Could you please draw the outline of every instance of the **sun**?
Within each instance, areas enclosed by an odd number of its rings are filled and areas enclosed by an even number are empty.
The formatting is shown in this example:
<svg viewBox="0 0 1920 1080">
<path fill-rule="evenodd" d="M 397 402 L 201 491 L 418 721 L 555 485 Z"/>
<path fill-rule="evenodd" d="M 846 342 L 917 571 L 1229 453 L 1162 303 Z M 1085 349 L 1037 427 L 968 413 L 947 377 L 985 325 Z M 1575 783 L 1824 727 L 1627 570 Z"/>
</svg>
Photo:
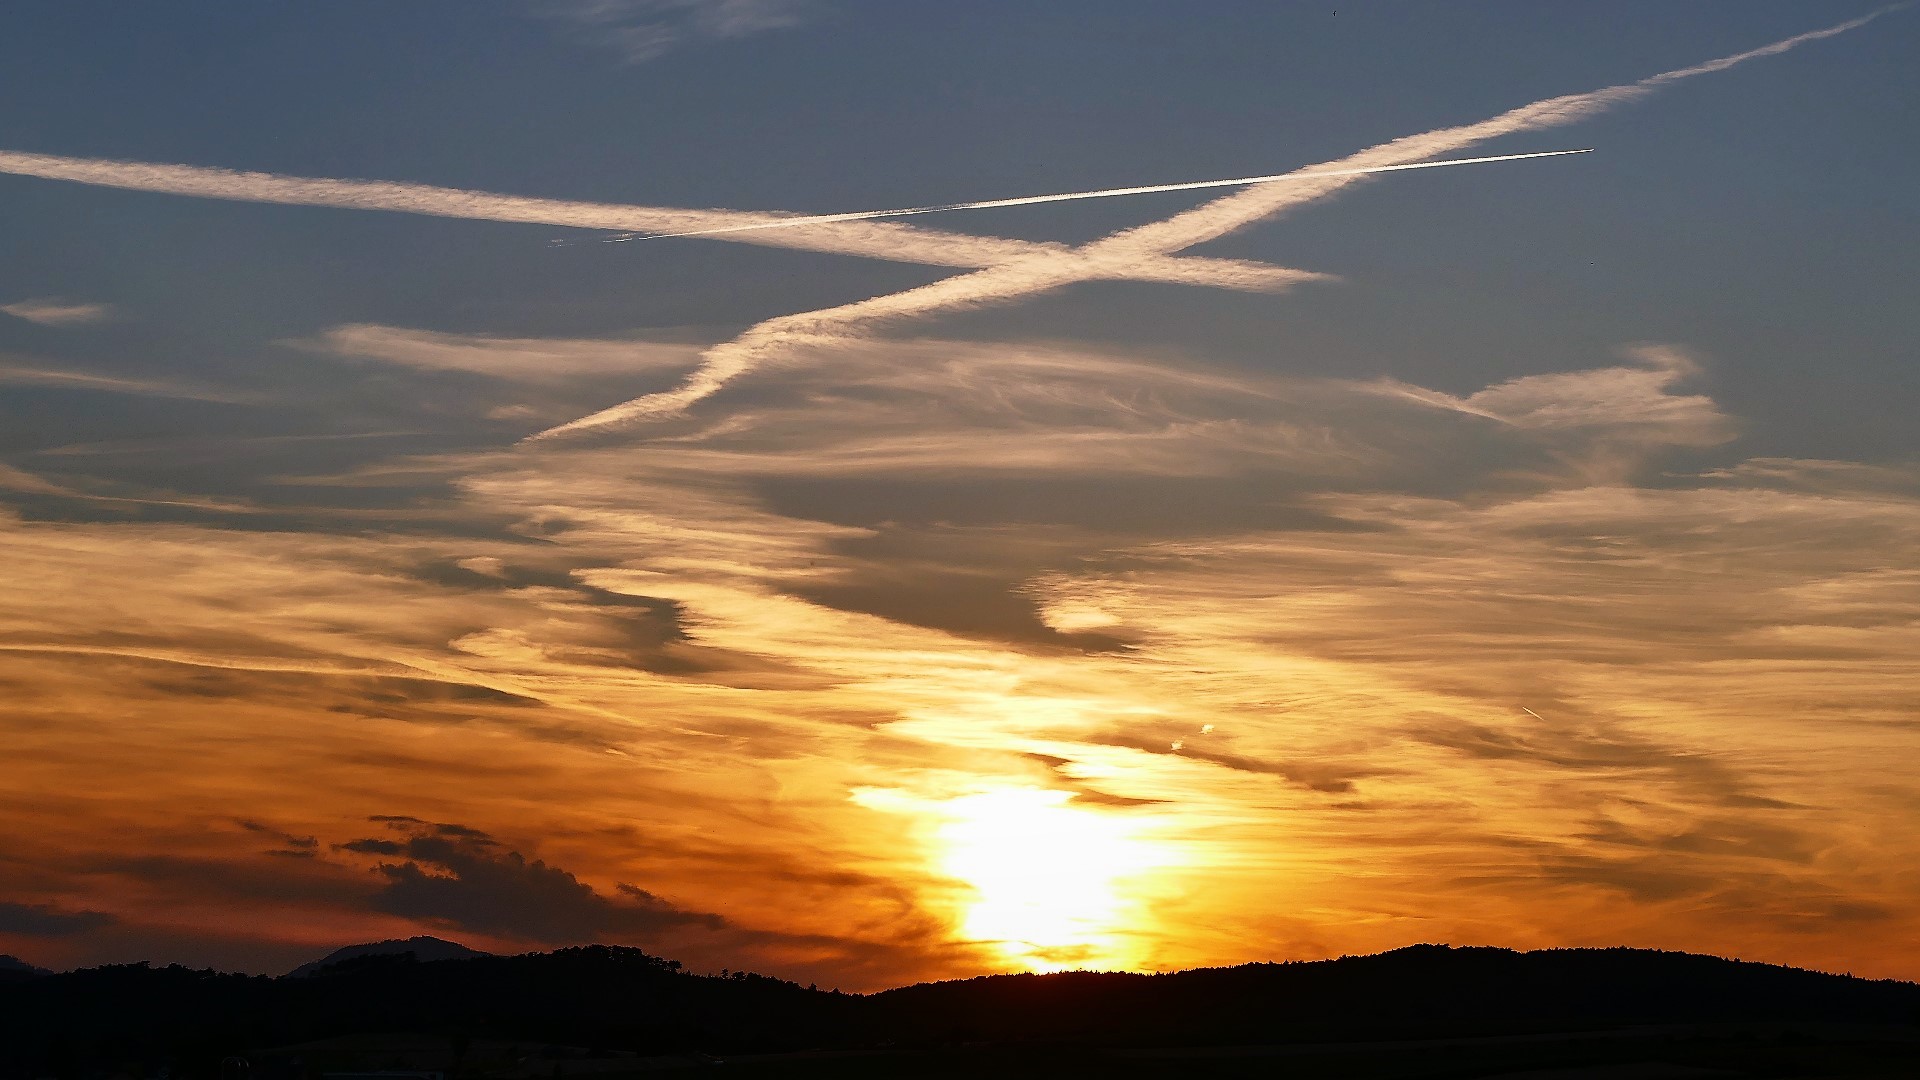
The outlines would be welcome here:
<svg viewBox="0 0 1920 1080">
<path fill-rule="evenodd" d="M 1077 968 L 1124 968 L 1138 966 L 1140 902 L 1126 889 L 1130 881 L 1170 861 L 1164 846 L 1144 837 L 1141 824 L 1124 817 L 1072 805 L 1073 793 L 1033 788 L 1015 788 L 965 795 L 939 804 L 936 835 L 941 870 L 971 887 L 975 895 L 961 920 L 960 931 L 969 940 L 991 943 L 1011 961 L 1038 972 Z"/>
</svg>

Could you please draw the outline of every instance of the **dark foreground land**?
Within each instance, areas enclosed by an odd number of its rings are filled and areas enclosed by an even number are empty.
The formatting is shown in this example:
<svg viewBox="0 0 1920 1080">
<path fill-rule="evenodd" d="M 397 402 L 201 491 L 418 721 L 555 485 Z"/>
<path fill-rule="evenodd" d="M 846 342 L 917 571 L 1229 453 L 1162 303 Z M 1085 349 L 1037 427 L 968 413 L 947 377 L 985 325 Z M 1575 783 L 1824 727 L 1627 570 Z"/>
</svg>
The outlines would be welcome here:
<svg viewBox="0 0 1920 1080">
<path fill-rule="evenodd" d="M 633 949 L 594 947 L 522 956 L 419 961 L 407 956 L 360 956 L 303 976 L 277 979 L 125 965 L 0 980 L 0 1078 L 217 1077 L 223 1058 L 244 1057 L 255 1080 L 315 1080 L 331 1073 L 407 1070 L 459 1077 L 616 1077 L 714 1072 L 745 1077 L 1156 1077 L 1547 1078 L 1631 1080 L 1696 1077 L 1920 1077 L 1920 987 L 1681 954 L 1619 949 L 1532 952 L 1419 946 L 1374 956 L 1155 975 L 1089 974 L 1002 976 L 914 986 L 872 995 L 839 995 L 760 976 L 699 977 Z"/>
</svg>

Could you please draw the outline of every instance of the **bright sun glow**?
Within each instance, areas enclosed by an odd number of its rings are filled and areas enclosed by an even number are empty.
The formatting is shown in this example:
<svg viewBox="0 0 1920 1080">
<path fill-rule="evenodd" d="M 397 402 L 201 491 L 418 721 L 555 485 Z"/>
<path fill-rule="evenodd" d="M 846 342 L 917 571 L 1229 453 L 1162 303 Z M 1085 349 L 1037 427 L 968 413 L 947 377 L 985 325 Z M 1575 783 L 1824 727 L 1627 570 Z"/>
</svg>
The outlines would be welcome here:
<svg viewBox="0 0 1920 1080">
<path fill-rule="evenodd" d="M 938 813 L 945 819 L 937 831 L 944 873 L 971 885 L 977 895 L 962 921 L 961 932 L 972 940 L 996 943 L 1009 959 L 1034 970 L 1137 966 L 1139 948 L 1129 931 L 1137 920 L 1137 903 L 1124 890 L 1127 880 L 1168 862 L 1162 846 L 1141 837 L 1139 824 L 1121 817 L 1070 805 L 1071 793 L 1036 789 L 1012 789 L 964 796 L 941 804 Z"/>
</svg>

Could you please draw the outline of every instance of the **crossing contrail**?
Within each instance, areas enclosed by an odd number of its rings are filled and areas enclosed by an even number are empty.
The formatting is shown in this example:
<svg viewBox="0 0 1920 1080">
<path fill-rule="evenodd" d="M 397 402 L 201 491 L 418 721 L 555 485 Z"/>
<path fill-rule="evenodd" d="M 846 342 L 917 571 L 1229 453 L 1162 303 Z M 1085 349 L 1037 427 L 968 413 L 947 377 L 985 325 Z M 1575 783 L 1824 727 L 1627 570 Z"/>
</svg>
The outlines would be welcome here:
<svg viewBox="0 0 1920 1080">
<path fill-rule="evenodd" d="M 1720 71 L 1850 31 L 1909 4 L 1899 3 L 1823 29 L 1806 32 L 1747 51 L 1596 90 L 1543 99 L 1478 122 L 1403 137 L 1285 177 L 1305 180 L 1299 184 L 1252 184 L 1181 213 L 1066 250 L 1017 259 L 915 288 L 818 310 L 771 318 L 703 352 L 701 364 L 676 388 L 636 398 L 530 436 L 527 442 L 539 442 L 624 426 L 678 413 L 789 347 L 857 336 L 887 323 L 1022 299 L 1076 283 L 1130 276 L 1143 260 L 1158 260 L 1331 195 L 1385 169 L 1436 166 L 1433 155 L 1459 151 L 1501 136 L 1568 125 L 1647 97 L 1682 80 Z"/>
<path fill-rule="evenodd" d="M 542 224 L 629 234 L 643 232 L 728 231 L 726 227 L 763 222 L 782 224 L 793 219 L 776 213 L 613 204 L 539 198 L 398 182 L 308 177 L 179 164 L 80 158 L 0 149 L 0 173 L 87 185 L 207 199 L 406 213 L 446 218 Z M 942 232 L 901 223 L 851 221 L 798 231 L 746 232 L 717 240 L 943 266 L 978 268 L 1070 250 L 1062 244 Z M 1138 261 L 1126 274 L 1135 279 L 1256 291 L 1280 291 L 1304 281 L 1325 280 L 1329 275 L 1242 260 L 1189 256 Z"/>
<path fill-rule="evenodd" d="M 790 217 L 774 220 L 674 232 L 636 233 L 610 239 L 623 241 L 711 235 L 957 211 L 1013 207 L 1070 201 L 1229 187 L 1240 187 L 1332 177 L 1513 161 L 1591 153 L 1593 148 L 1476 157 L 1334 170 L 1303 171 L 1238 178 L 1127 187 L 891 209 Z"/>
</svg>

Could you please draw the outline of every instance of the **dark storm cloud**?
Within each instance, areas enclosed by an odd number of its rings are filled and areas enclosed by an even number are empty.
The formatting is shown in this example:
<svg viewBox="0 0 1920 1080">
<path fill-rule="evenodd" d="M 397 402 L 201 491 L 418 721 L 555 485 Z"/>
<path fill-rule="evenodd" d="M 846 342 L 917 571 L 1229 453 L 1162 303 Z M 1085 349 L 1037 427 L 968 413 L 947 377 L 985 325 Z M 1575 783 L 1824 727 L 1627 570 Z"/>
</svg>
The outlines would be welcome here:
<svg viewBox="0 0 1920 1080">
<path fill-rule="evenodd" d="M 1695 855 L 1705 856 L 1728 855 L 1803 865 L 1813 862 L 1820 848 L 1809 834 L 1799 830 L 1764 823 L 1725 818 L 1696 820 L 1683 829 L 1637 829 L 1615 820 L 1598 821 L 1581 838 L 1617 849 L 1645 851 L 1650 854 Z"/>
<path fill-rule="evenodd" d="M 860 925 L 860 936 L 781 932 L 744 926 L 717 915 L 686 910 L 642 886 L 620 882 L 611 896 L 596 891 L 564 869 L 513 850 L 479 829 L 404 815 L 383 815 L 372 818 L 395 835 L 358 839 L 335 845 L 333 849 L 381 858 L 373 871 L 385 882 L 366 902 L 375 910 L 461 930 L 550 945 L 603 941 L 659 942 L 695 968 L 716 969 L 756 957 L 828 978 L 858 977 L 873 983 L 894 981 L 930 962 L 945 962 L 965 954 L 965 948 L 944 941 L 945 924 L 920 910 L 904 886 L 884 878 L 788 862 L 778 855 L 751 858 L 754 877 L 820 904 L 851 888 L 874 892 L 885 899 L 883 916 Z M 738 872 L 741 862 L 736 853 L 677 851 L 684 855 L 705 855 Z"/>
<path fill-rule="evenodd" d="M 724 683 L 729 673 L 750 672 L 767 667 L 765 660 L 699 645 L 684 628 L 685 605 L 675 600 L 605 589 L 581 578 L 576 569 L 553 551 L 529 552 L 526 563 L 497 558 L 424 562 L 409 571 L 420 580 L 471 594 L 509 594 L 565 615 L 573 628 L 569 639 L 548 649 L 548 657 L 554 661 L 592 667 L 613 667 L 674 676 L 709 675 Z"/>
<path fill-rule="evenodd" d="M 1097 744 L 1185 758 L 1245 773 L 1273 776 L 1308 790 L 1328 794 L 1342 794 L 1352 792 L 1356 780 L 1389 772 L 1383 768 L 1338 761 L 1313 762 L 1297 761 L 1273 761 L 1247 756 L 1206 750 L 1187 742 L 1175 750 L 1170 739 L 1153 739 L 1124 736 L 1109 736 L 1097 740 Z"/>
<path fill-rule="evenodd" d="M 1738 917 L 1792 920 L 1825 910 L 1842 900 L 1801 875 L 1810 868 L 1817 850 L 1809 837 L 1794 829 L 1729 819 L 1698 819 L 1679 826 L 1634 826 L 1600 818 L 1571 844 L 1536 844 L 1515 839 L 1513 846 L 1535 852 L 1519 871 L 1481 879 L 1504 884 L 1595 886 L 1647 904 L 1683 899 Z"/>
<path fill-rule="evenodd" d="M 120 920 L 110 913 L 88 910 L 64 910 L 49 904 L 28 904 L 0 902 L 0 933 L 36 937 L 63 937 L 82 934 L 117 924 Z"/>
<path fill-rule="evenodd" d="M 724 929 L 728 922 L 718 915 L 684 910 L 637 886 L 620 884 L 618 898 L 602 895 L 564 869 L 509 849 L 482 831 L 455 824 L 434 823 L 403 816 L 384 816 L 373 819 L 400 834 L 398 838 L 366 838 L 338 845 L 341 850 L 398 859 L 379 863 L 375 870 L 387 883 L 372 897 L 372 907 L 386 913 L 447 924 L 466 930 L 552 944 L 643 937 L 679 928 Z"/>
<path fill-rule="evenodd" d="M 1020 646 L 1094 653 L 1126 651 L 1131 643 L 1111 633 L 1063 632 L 1045 623 L 1039 601 L 1026 586 L 1032 579 L 1074 564 L 1083 556 L 1088 537 L 1078 529 L 1060 528 L 1009 529 L 1001 525 L 972 527 L 943 523 L 916 525 L 890 521 L 830 544 L 835 566 L 834 578 L 824 582 L 801 575 L 782 583 L 788 594 L 825 606 L 977 639 Z"/>
<path fill-rule="evenodd" d="M 237 818 L 234 823 L 250 832 L 269 837 L 279 842 L 281 847 L 266 850 L 263 854 L 286 858 L 313 858 L 317 856 L 318 839 L 311 835 L 303 836 L 295 835 L 249 819 Z"/>
<path fill-rule="evenodd" d="M 791 588 L 794 596 L 831 608 L 872 615 L 900 623 L 944 631 L 961 636 L 1022 645 L 1070 649 L 1092 653 L 1124 651 L 1130 644 L 1113 635 L 1084 632 L 1062 632 L 1043 623 L 1038 602 L 1020 592 L 1022 579 L 997 579 L 964 572 L 945 574 L 918 575 L 898 580 L 875 579 L 855 584 Z"/>
<path fill-rule="evenodd" d="M 1603 723 L 1553 724 L 1543 720 L 1502 728 L 1451 719 L 1436 719 L 1408 728 L 1409 738 L 1481 761 L 1517 761 L 1574 771 L 1629 770 L 1665 772 L 1679 785 L 1722 806 L 1752 809 L 1791 809 L 1793 804 L 1753 792 L 1751 784 L 1718 759 L 1676 746 L 1664 744 Z"/>
<path fill-rule="evenodd" d="M 542 704 L 538 699 L 479 684 L 430 678 L 328 672 L 221 669 L 174 664 L 137 657 L 124 657 L 115 661 L 133 668 L 139 685 L 162 696 L 183 696 L 211 701 L 292 703 L 336 713 L 421 722 L 455 722 L 470 719 L 477 710 L 511 709 L 500 717 L 501 722 L 527 722 L 518 714 Z M 222 638 L 217 645 L 228 646 L 234 644 Z"/>
<path fill-rule="evenodd" d="M 1093 786 L 1076 774 L 1074 759 L 1036 752 L 1025 752 L 1021 756 L 1045 768 L 1049 774 L 1049 782 L 1072 791 L 1076 805 L 1097 805 L 1123 810 L 1169 803 L 1169 799 L 1136 797 L 1114 794 Z"/>
<path fill-rule="evenodd" d="M 1050 526 L 1066 522 L 1083 528 L 1156 539 L 1197 536 L 1238 529 L 1366 531 L 1366 527 L 1297 503 L 1296 498 L 1311 487 L 1294 476 L 1277 475 L 1258 486 L 1259 498 L 1248 498 L 1250 483 L 1245 477 L 1076 475 L 1065 476 L 1025 475 L 1018 484 L 1006 484 L 1004 477 L 888 476 L 828 477 L 782 476 L 760 480 L 758 491 L 773 510 L 799 517 L 861 526 L 880 520 L 918 525 L 1000 526 Z"/>
<path fill-rule="evenodd" d="M 1688 897 L 1703 897 L 1713 892 L 1720 879 L 1711 867 L 1697 863 L 1645 858 L 1617 859 L 1564 853 L 1542 858 L 1530 879 L 1551 884 L 1595 886 L 1617 892 L 1642 903 L 1656 903 Z"/>
<path fill-rule="evenodd" d="M 350 908 L 362 908 L 368 890 L 364 882 L 348 868 L 319 858 L 317 848 L 313 856 L 297 855 L 297 862 L 251 858 L 227 859 L 159 854 L 101 858 L 70 868 L 78 872 L 114 874 L 132 878 L 186 903 L 201 903 L 213 898 L 258 902 L 271 901 L 341 905 Z M 295 848 L 279 850 L 305 851 Z"/>
<path fill-rule="evenodd" d="M 1877 901 L 1843 895 L 1816 879 L 1795 876 L 1790 867 L 1777 870 L 1748 859 L 1706 859 L 1689 852 L 1647 852 L 1616 856 L 1545 849 L 1525 872 L 1456 880 L 1463 884 L 1494 884 L 1502 887 L 1547 885 L 1597 888 L 1617 893 L 1638 903 L 1652 905 L 1683 903 L 1687 908 L 1728 923 L 1759 924 L 1778 931 L 1800 934 L 1831 932 L 1835 923 L 1863 926 L 1894 920 L 1899 912 Z"/>
<path fill-rule="evenodd" d="M 1164 805 L 1170 800 L 1151 798 L 1140 798 L 1117 795 L 1069 781 L 1064 782 L 1074 792 L 1074 805 L 1094 805 L 1120 809 L 1130 809 L 1145 806 Z"/>
</svg>

